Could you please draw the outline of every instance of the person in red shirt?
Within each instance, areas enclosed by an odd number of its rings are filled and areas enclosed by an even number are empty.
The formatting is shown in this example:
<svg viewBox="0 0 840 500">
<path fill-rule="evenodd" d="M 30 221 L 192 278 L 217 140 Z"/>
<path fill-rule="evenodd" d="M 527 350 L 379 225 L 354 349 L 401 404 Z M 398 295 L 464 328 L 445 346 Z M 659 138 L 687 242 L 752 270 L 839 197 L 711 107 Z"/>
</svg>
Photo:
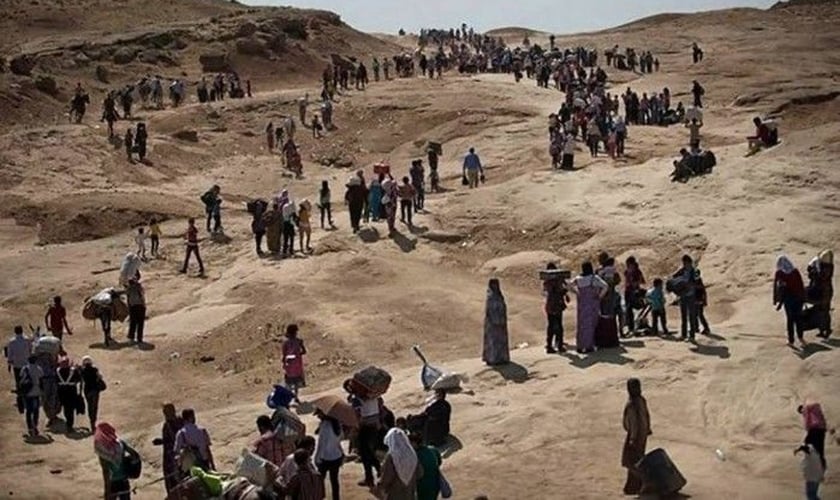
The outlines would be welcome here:
<svg viewBox="0 0 840 500">
<path fill-rule="evenodd" d="M 53 300 L 53 304 L 49 307 L 45 317 L 46 328 L 56 337 L 61 341 L 64 331 L 66 331 L 68 335 L 72 335 L 72 331 L 67 322 L 65 309 L 62 305 L 62 300 L 60 296 L 56 296 Z"/>
<path fill-rule="evenodd" d="M 801 274 L 787 256 L 781 254 L 777 260 L 777 270 L 775 274 L 773 303 L 778 311 L 784 307 L 787 318 L 788 345 L 794 345 L 794 329 L 800 342 L 804 342 L 801 320 L 801 314 L 805 297 L 805 289 Z"/>
<path fill-rule="evenodd" d="M 186 253 L 183 265 L 180 271 L 182 274 L 186 273 L 191 255 L 195 254 L 199 267 L 199 271 L 200 275 L 204 276 L 204 266 L 199 251 L 198 231 L 195 225 L 195 218 L 190 218 L 188 222 L 188 229 L 186 235 Z"/>
</svg>

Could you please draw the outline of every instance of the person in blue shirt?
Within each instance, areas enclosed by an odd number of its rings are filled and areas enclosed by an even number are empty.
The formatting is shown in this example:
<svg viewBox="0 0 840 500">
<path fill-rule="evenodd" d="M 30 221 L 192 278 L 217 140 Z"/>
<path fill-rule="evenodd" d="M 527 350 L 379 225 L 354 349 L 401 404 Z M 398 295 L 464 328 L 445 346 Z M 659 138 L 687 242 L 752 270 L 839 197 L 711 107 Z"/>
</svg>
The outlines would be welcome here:
<svg viewBox="0 0 840 500">
<path fill-rule="evenodd" d="M 463 175 L 467 178 L 470 189 L 478 187 L 479 179 L 483 177 L 484 171 L 479 157 L 475 152 L 475 148 L 470 148 L 469 151 L 464 160 L 463 171 Z"/>
<path fill-rule="evenodd" d="M 665 296 L 663 288 L 663 283 L 662 279 L 658 278 L 653 281 L 653 287 L 647 291 L 646 298 L 651 308 L 653 334 L 658 334 L 658 322 L 661 322 L 664 335 L 669 335 L 670 333 L 667 328 L 667 323 L 665 303 Z"/>
</svg>

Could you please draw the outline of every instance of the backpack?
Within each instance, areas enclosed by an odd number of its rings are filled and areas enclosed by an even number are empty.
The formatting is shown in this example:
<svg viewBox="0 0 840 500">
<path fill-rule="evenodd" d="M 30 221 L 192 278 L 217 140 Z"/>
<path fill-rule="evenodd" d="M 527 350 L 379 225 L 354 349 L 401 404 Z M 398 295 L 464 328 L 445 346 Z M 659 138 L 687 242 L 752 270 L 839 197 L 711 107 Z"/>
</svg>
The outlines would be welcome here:
<svg viewBox="0 0 840 500">
<path fill-rule="evenodd" d="M 123 470 L 129 479 L 136 479 L 140 477 L 142 470 L 142 461 L 138 452 L 132 448 L 127 443 L 122 442 L 124 449 L 121 465 Z"/>
<path fill-rule="evenodd" d="M 214 195 L 212 191 L 206 191 L 200 198 L 200 199 L 206 207 L 211 207 L 213 206 L 215 202 Z"/>
<path fill-rule="evenodd" d="M 26 396 L 33 389 L 34 385 L 32 378 L 29 371 L 29 367 L 24 367 L 21 371 L 20 375 L 20 379 L 17 390 L 18 394 L 22 396 Z"/>
</svg>

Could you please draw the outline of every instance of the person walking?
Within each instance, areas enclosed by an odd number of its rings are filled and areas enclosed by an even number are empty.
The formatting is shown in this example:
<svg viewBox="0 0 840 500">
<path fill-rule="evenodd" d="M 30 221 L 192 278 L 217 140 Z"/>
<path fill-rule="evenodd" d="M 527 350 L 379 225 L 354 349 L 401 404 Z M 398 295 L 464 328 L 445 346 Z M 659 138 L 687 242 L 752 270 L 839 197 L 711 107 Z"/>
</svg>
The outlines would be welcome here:
<svg viewBox="0 0 840 500">
<path fill-rule="evenodd" d="M 415 213 L 419 212 L 424 210 L 425 194 L 425 170 L 423 166 L 422 159 L 417 159 L 413 161 L 409 172 L 411 180 L 411 184 L 415 190 L 414 209 Z"/>
<path fill-rule="evenodd" d="M 482 360 L 489 366 L 503 365 L 510 362 L 509 347 L 509 338 L 507 320 L 507 309 L 504 296 L 500 288 L 500 281 L 494 278 L 489 280 L 485 307 L 484 336 Z"/>
<path fill-rule="evenodd" d="M 288 324 L 285 334 L 286 340 L 283 341 L 281 348 L 283 358 L 282 362 L 284 374 L 284 381 L 286 386 L 294 395 L 295 401 L 299 403 L 298 394 L 299 388 L 305 387 L 305 375 L 303 357 L 306 353 L 306 349 L 303 340 L 298 336 L 299 332 L 299 328 L 297 324 Z"/>
<path fill-rule="evenodd" d="M 675 291 L 679 297 L 680 312 L 681 320 L 681 339 L 693 341 L 699 328 L 696 304 L 696 283 L 698 275 L 694 266 L 693 259 L 688 255 L 682 256 L 682 267 L 671 276 L 678 286 Z"/>
<path fill-rule="evenodd" d="M 198 231 L 195 225 L 195 219 L 191 217 L 188 221 L 188 228 L 185 236 L 186 244 L 186 251 L 184 263 L 180 271 L 181 274 L 186 274 L 188 267 L 191 255 L 195 255 L 197 261 L 199 266 L 199 275 L 203 276 L 205 271 L 199 251 Z"/>
<path fill-rule="evenodd" d="M 625 265 L 624 278 L 625 288 L 624 293 L 625 309 L 625 324 L 627 325 L 629 333 L 636 334 L 636 320 L 634 310 L 642 308 L 643 304 L 644 291 L 642 285 L 646 284 L 645 278 L 637 261 L 633 255 L 626 259 Z"/>
<path fill-rule="evenodd" d="M 344 461 L 344 453 L 341 444 L 341 426 L 339 422 L 317 409 L 315 415 L 320 420 L 316 433 L 318 437 L 314 459 L 317 469 L 324 481 L 329 476 L 332 500 L 340 500 L 340 490 L 339 473 Z"/>
<path fill-rule="evenodd" d="M 138 279 L 133 278 L 128 281 L 127 289 L 122 293 L 126 294 L 129 311 L 129 325 L 128 338 L 131 343 L 143 344 L 144 328 L 146 317 L 146 305 L 144 288 Z"/>
<path fill-rule="evenodd" d="M 475 149 L 471 147 L 468 154 L 465 157 L 463 165 L 463 176 L 467 179 L 467 183 L 470 189 L 477 188 L 481 179 L 484 177 L 484 170 L 479 157 L 475 152 Z"/>
<path fill-rule="evenodd" d="M 349 208 L 350 222 L 354 234 L 360 230 L 360 225 L 367 196 L 366 189 L 361 178 L 355 174 L 348 181 L 346 185 L 345 201 Z"/>
<path fill-rule="evenodd" d="M 409 177 L 405 176 L 402 180 L 402 184 L 398 187 L 398 193 L 400 200 L 400 209 L 401 221 L 410 227 L 413 226 L 412 218 L 414 201 L 416 196 L 416 191 L 410 182 Z"/>
<path fill-rule="evenodd" d="M 119 438 L 114 427 L 108 423 L 102 422 L 97 425 L 94 434 L 94 450 L 99 459 L 103 479 L 104 491 L 104 498 L 110 500 L 131 500 L 131 487 L 129 477 L 129 472 L 126 467 L 127 462 L 126 457 L 134 457 L 135 461 L 140 461 L 139 454 L 124 441 Z"/>
<path fill-rule="evenodd" d="M 281 206 L 282 226 L 282 247 L 281 252 L 283 257 L 293 257 L 295 252 L 294 246 L 295 232 L 295 228 L 298 218 L 296 205 L 293 201 L 289 200 Z"/>
<path fill-rule="evenodd" d="M 330 227 L 334 227 L 331 212 L 331 192 L 328 181 L 324 180 L 319 192 L 319 204 L 321 228 L 325 230 L 325 216 Z"/>
<path fill-rule="evenodd" d="M 703 106 L 702 102 L 702 98 L 705 94 L 705 90 L 696 79 L 692 82 L 692 86 L 691 93 L 693 94 L 694 102 L 694 106 L 698 108 L 702 108 Z"/>
<path fill-rule="evenodd" d="M 557 277 L 552 277 L 543 281 L 543 294 L 545 297 L 545 311 L 547 318 L 546 345 L 546 353 L 551 354 L 559 352 L 565 352 L 564 340 L 563 315 L 569 301 L 568 291 L 564 279 Z M 546 269 L 549 271 L 555 271 L 558 267 L 552 262 L 547 265 Z"/>
<path fill-rule="evenodd" d="M 142 164 L 144 161 L 146 156 L 148 135 L 145 123 L 142 122 L 137 124 L 133 150 L 137 151 L 139 160 Z"/>
<path fill-rule="evenodd" d="M 270 121 L 267 125 L 265 129 L 266 140 L 267 152 L 271 153 L 275 150 L 275 143 L 276 137 L 273 122 Z"/>
<path fill-rule="evenodd" d="M 23 394 L 24 401 L 25 417 L 29 437 L 35 437 L 39 435 L 38 426 L 41 401 L 40 401 L 43 391 L 43 382 L 44 372 L 37 362 L 37 358 L 33 355 L 28 358 L 27 363 L 22 367 L 18 389 L 19 393 Z"/>
<path fill-rule="evenodd" d="M 388 449 L 382 468 L 382 475 L 375 489 L 379 498 L 386 500 L 415 500 L 417 495 L 417 482 L 423 473 L 416 453 L 404 431 L 396 427 L 389 430 L 385 437 L 384 442 Z"/>
<path fill-rule="evenodd" d="M 55 296 L 45 315 L 45 323 L 48 331 L 60 340 L 63 338 L 63 334 L 65 331 L 68 335 L 72 335 L 72 331 L 67 321 L 66 309 L 62 306 L 62 298 L 59 296 Z"/>
<path fill-rule="evenodd" d="M 582 270 L 580 275 L 572 280 L 571 290 L 577 297 L 577 318 L 576 349 L 578 353 L 585 354 L 593 352 L 595 348 L 595 335 L 600 320 L 601 300 L 609 292 L 609 285 L 594 272 L 594 268 L 591 262 L 587 261 L 582 264 Z"/>
<path fill-rule="evenodd" d="M 626 435 L 621 458 L 621 463 L 628 471 L 627 478 L 624 488 L 624 493 L 628 495 L 637 495 L 642 491 L 643 481 L 635 465 L 645 456 L 647 439 L 652 434 L 650 417 L 646 401 L 642 394 L 640 379 L 632 378 L 627 381 L 628 401 L 625 406 L 623 414 L 623 425 Z"/>
<path fill-rule="evenodd" d="M 81 377 L 78 368 L 73 365 L 69 357 L 66 356 L 61 358 L 57 371 L 58 387 L 58 397 L 62 408 L 65 421 L 65 427 L 66 433 L 71 434 L 75 432 L 75 417 L 80 405 L 80 401 L 81 395 L 79 391 L 79 386 L 81 382 Z"/>
<path fill-rule="evenodd" d="M 98 368 L 94 364 L 91 356 L 84 356 L 81 361 L 82 366 L 80 371 L 81 385 L 81 391 L 85 398 L 87 414 L 89 419 L 90 426 L 89 427 L 91 434 L 95 430 L 97 422 L 101 393 L 106 390 L 107 386 L 101 373 Z"/>
<path fill-rule="evenodd" d="M 774 283 L 773 303 L 777 311 L 784 307 L 787 320 L 787 327 L 788 345 L 792 346 L 794 342 L 794 332 L 801 343 L 805 341 L 801 321 L 801 314 L 805 297 L 805 288 L 800 272 L 786 255 L 780 255 L 777 259 Z"/>
<path fill-rule="evenodd" d="M 8 371 L 12 372 L 15 384 L 16 406 L 20 414 L 24 414 L 25 409 L 24 400 L 26 395 L 21 390 L 21 372 L 26 365 L 32 352 L 32 344 L 31 340 L 25 337 L 23 327 L 18 325 L 14 327 L 14 337 L 12 337 L 4 348 L 4 355 L 6 359 Z"/>
<path fill-rule="evenodd" d="M 393 234 L 396 230 L 395 224 L 397 207 L 398 190 L 396 181 L 388 173 L 386 177 L 382 182 L 383 194 L 382 202 L 389 230 L 389 234 Z"/>
<path fill-rule="evenodd" d="M 170 403 L 165 403 L 162 408 L 164 419 L 161 429 L 161 436 L 153 441 L 154 445 L 162 447 L 162 468 L 164 476 L 165 489 L 168 493 L 175 489 L 180 482 L 181 476 L 177 463 L 177 458 L 174 450 L 177 433 L 183 428 L 183 420 L 178 416 L 174 405 Z"/>
<path fill-rule="evenodd" d="M 220 187 L 217 185 L 213 185 L 210 189 L 203 194 L 200 198 L 205 207 L 206 221 L 206 228 L 207 232 L 211 232 L 211 222 L 214 218 L 214 214 L 218 201 L 220 193 Z M 217 224 L 212 228 L 212 232 L 217 232 L 220 228 L 220 220 L 217 220 Z"/>
<path fill-rule="evenodd" d="M 155 217 L 151 217 L 149 225 L 149 234 L 151 246 L 151 255 L 156 258 L 160 256 L 159 252 L 160 240 L 162 234 L 159 223 Z"/>
<path fill-rule="evenodd" d="M 652 326 L 653 334 L 658 335 L 658 325 L 661 324 L 663 335 L 671 335 L 667 328 L 666 303 L 663 282 L 659 277 L 653 280 L 653 287 L 648 290 L 645 297 L 651 309 Z"/>
<path fill-rule="evenodd" d="M 311 204 L 308 199 L 304 199 L 300 204 L 297 216 L 297 221 L 299 232 L 299 241 L 300 249 L 302 254 L 312 251 L 311 244 L 311 236 L 312 232 L 311 221 L 311 215 L 312 209 Z"/>
<path fill-rule="evenodd" d="M 441 492 L 441 474 L 440 467 L 442 463 L 442 458 L 440 453 L 437 449 L 430 446 L 424 445 L 422 435 L 414 433 L 408 437 L 416 454 L 422 473 L 417 483 L 417 500 L 438 500 Z"/>
<path fill-rule="evenodd" d="M 252 444 L 251 449 L 252 453 L 264 459 L 275 466 L 280 467 L 285 459 L 283 447 L 281 441 L 282 437 L 277 433 L 271 419 L 268 415 L 262 415 L 257 418 L 256 423 L 259 436 L 256 441 Z"/>
<path fill-rule="evenodd" d="M 189 449 L 194 452 L 195 460 L 195 465 L 206 472 L 216 470 L 211 448 L 212 445 L 209 434 L 206 429 L 197 425 L 195 411 L 192 409 L 184 409 L 181 414 L 183 426 L 177 433 L 173 450 L 177 456 L 182 450 Z"/>
<path fill-rule="evenodd" d="M 803 418 L 803 423 L 806 431 L 805 444 L 813 446 L 819 456 L 823 469 L 827 468 L 825 456 L 825 441 L 827 429 L 826 420 L 820 404 L 816 402 L 806 402 L 805 404 L 798 406 L 797 411 Z"/>
<path fill-rule="evenodd" d="M 383 194 L 382 183 L 386 177 L 380 173 L 376 178 L 372 179 L 369 189 L 368 201 L 369 213 L 368 215 L 373 222 L 377 222 L 381 219 L 382 211 L 382 202 Z"/>
</svg>

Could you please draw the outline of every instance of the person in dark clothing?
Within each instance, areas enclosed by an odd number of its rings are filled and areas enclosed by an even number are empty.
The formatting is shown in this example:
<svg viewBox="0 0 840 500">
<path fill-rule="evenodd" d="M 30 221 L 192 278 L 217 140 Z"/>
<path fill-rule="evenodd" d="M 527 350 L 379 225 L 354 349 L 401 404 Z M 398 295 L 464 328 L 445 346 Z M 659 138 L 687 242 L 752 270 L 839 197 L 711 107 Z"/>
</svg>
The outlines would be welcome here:
<svg viewBox="0 0 840 500">
<path fill-rule="evenodd" d="M 558 277 L 543 281 L 543 294 L 546 298 L 545 307 L 545 311 L 547 318 L 546 345 L 546 353 L 551 354 L 559 352 L 565 352 L 565 349 L 563 336 L 564 332 L 563 323 L 563 312 L 566 308 L 569 301 L 568 291 L 564 280 Z M 551 271 L 557 269 L 556 264 L 550 262 L 545 269 Z"/>
<path fill-rule="evenodd" d="M 331 214 L 331 192 L 328 181 L 322 181 L 322 186 L 319 192 L 319 207 L 321 228 L 325 229 L 325 219 L 332 228 L 334 226 Z"/>
<path fill-rule="evenodd" d="M 415 213 L 422 211 L 424 209 L 425 193 L 425 180 L 424 182 L 425 174 L 421 159 L 413 160 L 410 170 L 411 183 L 415 190 L 414 209 Z"/>
<path fill-rule="evenodd" d="M 697 80 L 694 80 L 692 86 L 691 92 L 694 97 L 694 106 L 699 108 L 703 108 L 702 99 L 705 94 L 705 89 L 701 86 Z"/>
<path fill-rule="evenodd" d="M 803 418 L 803 422 L 807 433 L 803 443 L 812 445 L 819 455 L 823 469 L 826 469 L 827 465 L 825 457 L 825 440 L 827 429 L 826 421 L 820 404 L 816 402 L 810 402 L 803 405 L 799 405 L 796 410 Z"/>
<path fill-rule="evenodd" d="M 695 297 L 696 301 L 697 315 L 699 323 L 703 328 L 701 332 L 702 335 L 711 335 L 711 330 L 705 317 L 704 310 L 708 304 L 706 287 L 700 275 L 699 271 L 697 271 L 696 293 Z"/>
<path fill-rule="evenodd" d="M 439 156 L 437 151 L 430 147 L 427 151 L 427 156 L 429 165 L 430 173 L 430 183 L 432 192 L 439 192 L 440 188 L 439 183 L 439 175 L 437 170 L 439 162 Z"/>
<path fill-rule="evenodd" d="M 358 176 L 353 176 L 346 185 L 347 190 L 345 194 L 345 200 L 348 205 L 349 209 L 351 226 L 354 234 L 360 230 L 360 224 L 367 197 L 366 189 L 361 180 Z"/>
<path fill-rule="evenodd" d="M 79 385 L 81 382 L 81 377 L 77 368 L 71 364 L 69 358 L 65 357 L 59 361 L 59 366 L 57 370 L 58 388 L 58 398 L 63 411 L 67 433 L 74 433 L 74 428 L 76 411 L 79 405 Z"/>
<path fill-rule="evenodd" d="M 135 140 L 135 148 L 139 158 L 140 162 L 144 161 L 146 156 L 148 135 L 145 123 L 140 122 L 142 123 L 138 123 L 136 132 L 134 140 Z"/>
<path fill-rule="evenodd" d="M 832 332 L 831 325 L 831 306 L 833 298 L 833 277 L 834 273 L 833 254 L 832 250 L 824 250 L 816 257 L 815 269 L 816 273 L 815 277 L 817 290 L 819 295 L 814 304 L 817 307 L 820 314 L 819 330 L 818 337 L 829 338 Z"/>
<path fill-rule="evenodd" d="M 103 112 L 101 121 L 107 122 L 109 138 L 115 137 L 113 125 L 120 117 L 116 109 L 116 103 L 114 97 L 114 92 L 110 92 L 106 97 L 103 103 Z"/>
<path fill-rule="evenodd" d="M 144 289 L 141 283 L 137 280 L 133 278 L 128 281 L 127 289 L 123 292 L 126 296 L 129 309 L 129 324 L 128 339 L 132 342 L 143 343 L 143 338 L 146 315 L 146 306 Z"/>
<path fill-rule="evenodd" d="M 252 216 L 252 221 L 251 228 L 255 238 L 256 251 L 258 256 L 263 256 L 262 241 L 266 233 L 266 225 L 263 217 L 268 207 L 267 201 L 262 200 L 257 200 L 247 206 Z"/>
<path fill-rule="evenodd" d="M 692 44 L 692 53 L 693 63 L 696 64 L 702 61 L 703 59 L 703 52 L 696 42 Z"/>
<path fill-rule="evenodd" d="M 804 341 L 801 320 L 801 314 L 805 297 L 804 284 L 800 273 L 787 256 L 781 254 L 777 259 L 777 269 L 774 280 L 774 287 L 773 302 L 777 310 L 784 307 L 787 319 L 787 325 L 788 345 L 794 345 L 794 331 L 801 343 Z"/>
<path fill-rule="evenodd" d="M 90 424 L 90 430 L 92 433 L 96 426 L 101 392 L 105 390 L 106 385 L 98 368 L 93 364 L 93 360 L 88 356 L 82 357 L 82 367 L 80 372 L 82 385 L 81 389 L 85 397 L 87 413 Z"/>
<path fill-rule="evenodd" d="M 450 404 L 446 399 L 446 392 L 438 389 L 435 393 L 435 400 L 423 411 L 424 421 L 423 434 L 425 443 L 434 446 L 441 446 L 445 445 L 450 434 L 450 422 L 452 409 Z"/>
<path fill-rule="evenodd" d="M 679 296 L 680 311 L 681 319 L 681 338 L 684 340 L 689 339 L 693 341 L 698 330 L 698 321 L 696 305 L 696 286 L 697 274 L 693 263 L 693 259 L 687 255 L 682 256 L 682 266 L 672 277 L 680 282 L 680 287 L 676 292 Z"/>
<path fill-rule="evenodd" d="M 128 127 L 125 134 L 124 139 L 124 144 L 127 156 L 127 159 L 131 162 L 133 162 L 133 157 L 134 137 L 133 132 L 131 127 Z"/>
<path fill-rule="evenodd" d="M 220 187 L 217 185 L 213 185 L 210 189 L 201 196 L 201 200 L 205 207 L 206 219 L 206 230 L 211 233 L 211 222 L 214 218 L 214 214 L 219 196 L 220 192 Z M 221 225 L 220 217 L 216 219 L 216 224 L 213 228 L 212 231 L 215 232 L 219 230 Z"/>
<path fill-rule="evenodd" d="M 176 455 L 174 451 L 175 441 L 176 436 L 183 426 L 183 419 L 177 415 L 174 405 L 168 403 L 163 405 L 163 414 L 165 419 L 161 429 L 161 437 L 153 439 L 153 445 L 162 447 L 162 466 L 166 491 L 170 492 L 179 484 L 181 477 L 177 464 Z"/>
</svg>

